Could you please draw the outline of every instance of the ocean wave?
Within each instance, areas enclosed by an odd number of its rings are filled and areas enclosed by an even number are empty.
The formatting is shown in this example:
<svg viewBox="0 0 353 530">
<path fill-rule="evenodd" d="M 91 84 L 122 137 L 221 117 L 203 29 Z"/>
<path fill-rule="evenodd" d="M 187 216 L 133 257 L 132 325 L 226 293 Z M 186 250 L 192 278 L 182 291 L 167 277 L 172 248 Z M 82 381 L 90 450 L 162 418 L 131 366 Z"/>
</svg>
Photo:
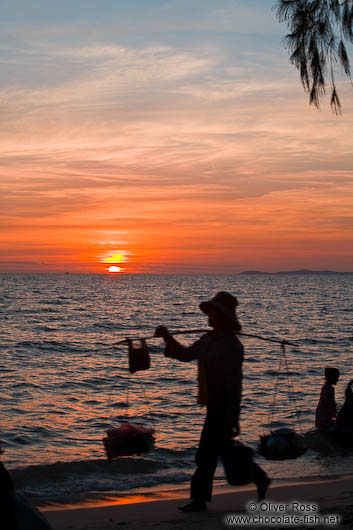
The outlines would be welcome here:
<svg viewBox="0 0 353 530">
<path fill-rule="evenodd" d="M 111 330 L 125 330 L 130 329 L 130 326 L 126 326 L 122 324 L 118 324 L 115 322 L 105 321 L 107 322 L 102 321 L 104 322 L 97 322 L 91 325 L 90 327 L 94 329 Z"/>
<path fill-rule="evenodd" d="M 24 348 L 28 348 L 38 350 L 42 352 L 57 352 L 80 353 L 86 353 L 84 354 L 92 353 L 91 349 L 84 344 L 71 343 L 52 340 L 32 341 L 29 340 L 19 341 L 13 346 L 20 349 Z"/>
<path fill-rule="evenodd" d="M 68 304 L 68 299 L 64 298 L 60 298 L 62 299 L 41 299 L 36 301 L 37 304 L 46 305 L 63 305 Z"/>
<path fill-rule="evenodd" d="M 38 325 L 33 327 L 34 330 L 39 331 L 51 333 L 51 332 L 55 332 L 59 329 L 56 327 L 50 327 L 42 325 Z"/>
<path fill-rule="evenodd" d="M 71 499 L 90 496 L 97 496 L 97 493 L 102 494 L 125 492 L 132 489 L 142 487 L 147 488 L 157 485 L 172 483 L 173 484 L 183 482 L 188 479 L 188 474 L 184 468 L 189 462 L 181 463 L 180 459 L 171 461 L 171 454 L 166 451 L 160 460 L 147 457 L 123 457 L 110 463 L 104 460 L 77 461 L 28 466 L 24 468 L 16 468 L 9 470 L 11 476 L 17 489 L 22 493 L 36 499 L 46 499 L 46 501 L 56 501 L 61 497 L 70 497 Z"/>
<path fill-rule="evenodd" d="M 22 487 L 29 484 L 35 485 L 37 483 L 50 482 L 55 476 L 55 481 L 60 482 L 71 481 L 73 477 L 82 477 L 86 475 L 93 475 L 97 478 L 100 474 L 109 475 L 115 475 L 145 473 L 150 473 L 155 472 L 162 466 L 157 462 L 148 458 L 134 457 L 124 457 L 109 463 L 104 460 L 79 461 L 67 462 L 58 462 L 51 464 L 35 465 L 11 470 L 11 475 L 17 487 Z"/>
</svg>

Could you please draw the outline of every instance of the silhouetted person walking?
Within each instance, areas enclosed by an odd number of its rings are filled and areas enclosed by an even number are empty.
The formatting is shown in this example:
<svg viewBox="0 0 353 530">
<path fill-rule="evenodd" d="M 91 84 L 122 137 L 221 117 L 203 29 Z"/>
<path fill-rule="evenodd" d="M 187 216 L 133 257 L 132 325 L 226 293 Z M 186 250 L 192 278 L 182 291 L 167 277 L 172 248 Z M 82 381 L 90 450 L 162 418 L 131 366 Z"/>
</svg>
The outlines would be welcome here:
<svg viewBox="0 0 353 530">
<path fill-rule="evenodd" d="M 239 434 L 239 420 L 242 385 L 242 366 L 244 354 L 243 347 L 236 334 L 242 329 L 236 314 L 237 299 L 228 292 L 220 292 L 210 300 L 200 304 L 200 308 L 208 317 L 208 324 L 214 329 L 206 333 L 192 345 L 188 347 L 183 346 L 171 335 L 166 327 L 158 325 L 155 335 L 163 338 L 166 344 L 165 356 L 186 362 L 198 359 L 198 403 L 207 407 L 206 417 L 195 459 L 197 468 L 192 477 L 191 482 L 190 497 L 192 502 L 180 508 L 183 511 L 188 512 L 206 510 L 206 502 L 211 501 L 213 480 L 219 456 L 230 450 L 233 437 Z M 254 463 L 254 481 L 257 486 L 259 499 L 263 499 L 270 481 L 266 474 L 258 465 Z"/>
</svg>

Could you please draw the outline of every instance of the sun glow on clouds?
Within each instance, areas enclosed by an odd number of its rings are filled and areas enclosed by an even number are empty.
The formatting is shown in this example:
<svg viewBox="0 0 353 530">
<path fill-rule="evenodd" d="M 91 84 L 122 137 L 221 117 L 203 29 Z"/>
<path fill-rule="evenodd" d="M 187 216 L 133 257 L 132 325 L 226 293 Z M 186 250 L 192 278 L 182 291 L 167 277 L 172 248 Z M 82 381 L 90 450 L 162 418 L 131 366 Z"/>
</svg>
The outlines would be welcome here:
<svg viewBox="0 0 353 530">
<path fill-rule="evenodd" d="M 24 32 L 25 45 L 22 52 L 13 44 L 18 63 L 9 55 L 2 77 L 0 136 L 0 191 L 4 204 L 0 209 L 0 270 L 68 270 L 102 272 L 103 263 L 117 268 L 126 263 L 129 272 L 175 272 L 192 271 L 236 272 L 245 268 L 336 268 L 338 255 L 341 270 L 352 268 L 352 200 L 351 115 L 350 93 L 343 94 L 344 115 L 337 120 L 325 107 L 320 113 L 308 107 L 297 77 L 280 43 L 281 31 L 267 2 L 238 1 L 231 7 L 239 31 L 229 31 L 229 2 L 219 0 L 217 10 L 214 3 L 198 0 L 202 13 L 193 20 L 190 9 L 183 11 L 186 2 L 165 3 L 165 12 L 146 2 L 147 17 L 142 13 L 144 39 L 135 38 L 128 17 L 135 21 L 135 0 L 126 8 L 115 8 L 127 22 L 109 33 L 92 23 L 96 32 L 78 32 L 70 42 L 70 29 L 64 25 L 53 31 Z M 251 38 L 242 30 L 243 22 L 251 20 Z M 264 40 L 263 25 L 265 18 L 273 23 Z M 124 28 L 129 26 L 129 40 L 123 43 Z M 173 22 L 173 35 L 164 29 Z M 189 33 L 183 32 L 187 21 Z"/>
<path fill-rule="evenodd" d="M 126 262 L 126 258 L 123 254 L 119 253 L 114 253 L 114 254 L 104 258 L 103 261 L 103 263 L 122 263 Z"/>
<path fill-rule="evenodd" d="M 121 273 L 126 271 L 126 268 L 125 268 L 120 265 L 125 264 L 128 262 L 127 256 L 127 252 L 123 253 L 119 251 L 114 251 L 108 254 L 107 256 L 107 252 L 103 258 L 101 258 L 102 263 L 107 264 L 113 264 L 104 270 L 108 271 L 110 273 Z"/>
</svg>

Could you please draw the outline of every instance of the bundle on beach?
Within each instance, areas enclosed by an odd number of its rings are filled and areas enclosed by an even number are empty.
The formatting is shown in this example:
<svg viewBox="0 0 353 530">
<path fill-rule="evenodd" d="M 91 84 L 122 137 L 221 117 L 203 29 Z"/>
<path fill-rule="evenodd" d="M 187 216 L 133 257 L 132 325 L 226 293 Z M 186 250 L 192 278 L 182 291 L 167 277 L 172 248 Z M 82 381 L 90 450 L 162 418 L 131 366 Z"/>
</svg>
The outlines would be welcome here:
<svg viewBox="0 0 353 530">
<path fill-rule="evenodd" d="M 106 431 L 107 437 L 103 438 L 103 442 L 109 463 L 110 461 L 121 456 L 127 456 L 138 455 L 149 451 L 153 449 L 155 440 L 153 435 L 156 431 L 152 428 L 139 425 L 134 425 L 128 422 L 122 422 L 119 427 L 111 428 Z"/>
<path fill-rule="evenodd" d="M 303 455 L 307 449 L 307 445 L 303 436 L 297 434 L 294 430 L 287 428 L 283 428 L 271 432 L 269 435 L 260 436 L 260 442 L 258 452 L 268 460 L 280 460 L 295 459 Z"/>
</svg>

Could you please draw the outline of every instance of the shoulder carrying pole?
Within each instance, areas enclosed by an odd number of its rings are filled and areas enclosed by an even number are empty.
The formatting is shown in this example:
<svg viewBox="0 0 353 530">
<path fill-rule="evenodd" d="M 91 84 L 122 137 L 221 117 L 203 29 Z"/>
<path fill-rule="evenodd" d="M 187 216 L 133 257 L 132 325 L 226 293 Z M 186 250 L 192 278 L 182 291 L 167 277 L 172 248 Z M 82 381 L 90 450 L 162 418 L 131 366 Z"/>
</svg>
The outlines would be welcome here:
<svg viewBox="0 0 353 530">
<path fill-rule="evenodd" d="M 286 345 L 295 346 L 295 344 L 291 342 L 284 339 L 280 340 L 281 339 L 275 339 L 264 337 L 258 335 L 239 332 L 236 332 L 237 335 L 246 337 L 255 338 L 261 340 L 275 343 L 280 344 L 284 346 Z M 170 333 L 172 336 L 177 335 L 204 333 L 211 331 L 210 329 L 193 329 L 191 330 L 181 330 L 173 331 Z M 149 340 L 159 338 L 152 335 L 153 336 L 131 338 L 127 338 L 117 342 L 113 345 L 117 346 L 121 344 L 127 343 L 134 340 Z"/>
</svg>

